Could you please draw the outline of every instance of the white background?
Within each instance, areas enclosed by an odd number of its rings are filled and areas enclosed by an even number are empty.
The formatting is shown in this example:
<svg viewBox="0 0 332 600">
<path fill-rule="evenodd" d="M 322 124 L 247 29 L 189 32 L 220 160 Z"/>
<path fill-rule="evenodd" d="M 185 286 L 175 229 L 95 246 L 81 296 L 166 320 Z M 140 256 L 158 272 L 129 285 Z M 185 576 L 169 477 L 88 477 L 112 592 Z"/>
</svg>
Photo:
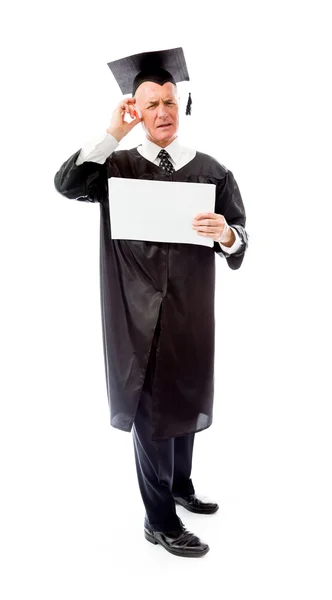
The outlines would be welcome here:
<svg viewBox="0 0 332 600">
<path fill-rule="evenodd" d="M 1 401 L 0 440 L 1 462 L 1 597 L 5 600 L 28 598 L 54 600 L 129 598 L 206 598 L 230 600 L 332 599 L 331 566 L 331 301 L 330 284 L 331 262 L 331 113 L 328 2 L 258 1 L 207 2 L 68 2 L 15 4 L 5 10 L 2 20 L 1 201 Z M 199 560 L 176 558 L 143 538 L 144 511 L 137 483 L 131 434 L 110 428 L 103 361 L 99 293 L 99 206 L 68 200 L 56 192 L 52 179 L 62 163 L 92 137 L 108 127 L 114 107 L 122 97 L 106 62 L 137 52 L 183 46 L 192 83 L 181 86 L 182 104 L 181 141 L 217 158 L 234 173 L 246 205 L 250 246 L 240 271 L 231 271 L 224 260 L 217 257 L 216 318 L 217 323 L 215 416 L 213 427 L 196 436 L 192 477 L 197 492 L 219 502 L 220 512 L 211 516 L 192 515 L 179 507 L 179 514 L 187 527 L 210 544 L 210 554 Z M 121 144 L 122 148 L 137 146 L 143 135 L 139 125 Z M 184 117 L 188 90 L 193 94 L 192 117 Z"/>
</svg>

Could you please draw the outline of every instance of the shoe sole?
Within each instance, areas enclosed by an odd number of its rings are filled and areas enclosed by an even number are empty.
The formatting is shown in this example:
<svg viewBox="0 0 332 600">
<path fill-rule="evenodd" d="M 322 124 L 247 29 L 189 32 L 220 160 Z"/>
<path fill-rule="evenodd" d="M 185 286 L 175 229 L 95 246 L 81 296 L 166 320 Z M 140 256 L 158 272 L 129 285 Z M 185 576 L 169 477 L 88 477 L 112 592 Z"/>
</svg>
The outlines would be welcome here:
<svg viewBox="0 0 332 600">
<path fill-rule="evenodd" d="M 193 513 L 200 514 L 212 514 L 216 513 L 219 509 L 219 505 L 216 509 L 210 510 L 196 510 L 186 506 L 180 502 L 176 500 L 175 499 L 175 503 L 181 506 L 187 510 Z"/>
<path fill-rule="evenodd" d="M 164 547 L 168 552 L 174 555 L 182 557 L 201 557 L 205 555 L 209 552 L 210 548 L 209 549 L 209 545 L 206 550 L 202 551 L 199 553 L 188 552 L 169 548 L 167 545 L 158 540 L 156 540 L 154 536 L 145 531 L 144 530 L 144 535 L 146 539 L 147 540 L 151 543 L 155 545 L 160 545 Z"/>
</svg>

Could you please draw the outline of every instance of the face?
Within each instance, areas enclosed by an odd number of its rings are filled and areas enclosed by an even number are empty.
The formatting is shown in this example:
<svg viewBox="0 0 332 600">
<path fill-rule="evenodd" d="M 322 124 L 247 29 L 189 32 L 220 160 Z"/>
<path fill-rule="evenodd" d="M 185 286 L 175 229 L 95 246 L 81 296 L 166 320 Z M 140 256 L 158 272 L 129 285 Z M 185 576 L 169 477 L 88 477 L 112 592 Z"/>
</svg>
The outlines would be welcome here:
<svg viewBox="0 0 332 600">
<path fill-rule="evenodd" d="M 162 86 L 156 83 L 147 81 L 142 83 L 137 89 L 135 94 L 136 104 L 139 114 L 143 119 L 142 124 L 148 139 L 161 147 L 165 147 L 171 143 L 177 136 L 179 122 L 178 107 L 178 98 L 176 86 L 169 81 Z"/>
</svg>

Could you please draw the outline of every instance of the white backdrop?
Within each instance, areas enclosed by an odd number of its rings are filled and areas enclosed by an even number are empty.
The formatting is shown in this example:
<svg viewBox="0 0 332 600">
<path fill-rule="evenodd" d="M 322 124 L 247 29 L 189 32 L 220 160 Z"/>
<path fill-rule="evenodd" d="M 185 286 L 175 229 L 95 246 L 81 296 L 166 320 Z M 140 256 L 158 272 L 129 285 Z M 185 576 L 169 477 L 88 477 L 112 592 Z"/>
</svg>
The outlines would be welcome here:
<svg viewBox="0 0 332 600">
<path fill-rule="evenodd" d="M 205 597 L 228 600 L 331 599 L 331 360 L 330 276 L 331 268 L 330 111 L 330 27 L 327 16 L 328 2 L 245 1 L 192 3 L 68 2 L 18 4 L 4 10 L 2 44 L 2 131 L 1 306 L 1 566 L 0 596 L 6 600 L 28 597 L 52 600 L 133 598 Z M 198 562 L 177 558 L 143 540 L 143 506 L 137 484 L 131 435 L 110 428 L 103 361 L 99 293 L 99 206 L 66 199 L 56 192 L 52 179 L 62 163 L 92 137 L 108 127 L 113 109 L 122 97 L 106 62 L 137 52 L 183 46 L 192 82 L 180 86 L 182 105 L 181 141 L 217 158 L 233 172 L 245 202 L 250 245 L 240 271 L 231 271 L 224 260 L 217 258 L 215 417 L 213 427 L 196 436 L 192 477 L 197 492 L 219 502 L 220 512 L 211 516 L 192 515 L 179 507 L 179 514 L 187 527 L 211 545 L 210 553 Z M 143 137 L 139 125 L 121 144 L 121 148 L 135 147 Z M 184 117 L 188 90 L 193 94 L 192 117 Z"/>
</svg>

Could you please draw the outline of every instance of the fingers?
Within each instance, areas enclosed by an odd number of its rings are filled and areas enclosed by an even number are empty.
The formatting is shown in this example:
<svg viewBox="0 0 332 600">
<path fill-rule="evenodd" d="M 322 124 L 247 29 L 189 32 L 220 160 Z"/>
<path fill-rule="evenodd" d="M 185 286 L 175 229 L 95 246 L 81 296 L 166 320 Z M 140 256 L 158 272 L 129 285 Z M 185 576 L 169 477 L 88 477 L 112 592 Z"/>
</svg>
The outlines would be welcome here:
<svg viewBox="0 0 332 600">
<path fill-rule="evenodd" d="M 229 226 L 224 216 L 216 213 L 200 213 L 193 218 L 192 224 L 192 228 L 196 231 L 197 235 L 214 239 L 220 241 L 225 235 L 225 239 L 227 239 L 227 233 L 229 229 Z"/>
<path fill-rule="evenodd" d="M 198 235 L 209 237 L 217 239 L 221 236 L 227 224 L 224 216 L 216 213 L 200 213 L 193 219 L 192 223 L 192 227 Z"/>
<path fill-rule="evenodd" d="M 135 126 L 143 120 L 143 119 L 139 117 L 138 111 L 135 106 L 136 100 L 135 98 L 123 98 L 121 102 L 119 102 L 113 112 L 110 126 L 110 130 L 114 132 L 114 137 L 119 141 Z"/>
<path fill-rule="evenodd" d="M 193 218 L 192 224 L 196 226 L 206 226 L 214 228 L 218 228 L 226 226 L 226 221 L 223 215 L 215 213 L 200 213 Z"/>
<path fill-rule="evenodd" d="M 207 218 L 218 218 L 222 216 L 222 215 L 215 213 L 207 212 L 205 213 L 200 213 L 195 217 L 196 219 Z"/>
<path fill-rule="evenodd" d="M 220 226 L 223 222 L 218 219 L 214 220 L 210 219 L 200 219 L 198 220 L 193 220 L 193 224 L 200 226 L 207 226 L 216 227 Z"/>
<path fill-rule="evenodd" d="M 134 120 L 127 124 L 128 126 L 128 130 L 130 130 L 143 120 L 142 118 L 138 117 L 134 119 Z"/>
<path fill-rule="evenodd" d="M 193 224 L 200 227 L 204 225 L 208 226 L 209 225 L 213 222 L 207 219 L 202 219 L 200 220 L 195 220 L 194 219 Z"/>
<path fill-rule="evenodd" d="M 136 99 L 134 98 L 124 98 L 118 105 L 118 110 L 125 112 L 130 114 L 130 110 L 135 110 L 133 105 L 136 103 Z"/>
<path fill-rule="evenodd" d="M 117 111 L 120 116 L 124 119 L 127 114 L 128 114 L 131 119 L 139 118 L 138 112 L 137 111 L 135 107 L 136 99 L 134 98 L 127 98 L 120 102 L 117 108 Z"/>
<path fill-rule="evenodd" d="M 119 107 L 120 105 L 131 104 L 135 104 L 136 102 L 136 98 L 124 98 L 120 101 L 122 102 L 119 102 Z"/>
<path fill-rule="evenodd" d="M 205 232 L 213 234 L 217 233 L 220 231 L 220 227 L 215 226 L 213 227 L 211 226 L 193 225 L 193 229 L 194 229 L 198 232 Z"/>
<path fill-rule="evenodd" d="M 218 239 L 222 236 L 224 232 L 224 228 L 220 230 L 220 227 L 219 227 L 197 226 L 193 226 L 193 228 L 199 236 L 212 238 L 212 239 L 216 240 Z"/>
<path fill-rule="evenodd" d="M 127 111 L 131 118 L 135 118 L 137 116 L 137 112 L 133 104 L 132 103 L 128 103 L 127 106 Z"/>
</svg>

